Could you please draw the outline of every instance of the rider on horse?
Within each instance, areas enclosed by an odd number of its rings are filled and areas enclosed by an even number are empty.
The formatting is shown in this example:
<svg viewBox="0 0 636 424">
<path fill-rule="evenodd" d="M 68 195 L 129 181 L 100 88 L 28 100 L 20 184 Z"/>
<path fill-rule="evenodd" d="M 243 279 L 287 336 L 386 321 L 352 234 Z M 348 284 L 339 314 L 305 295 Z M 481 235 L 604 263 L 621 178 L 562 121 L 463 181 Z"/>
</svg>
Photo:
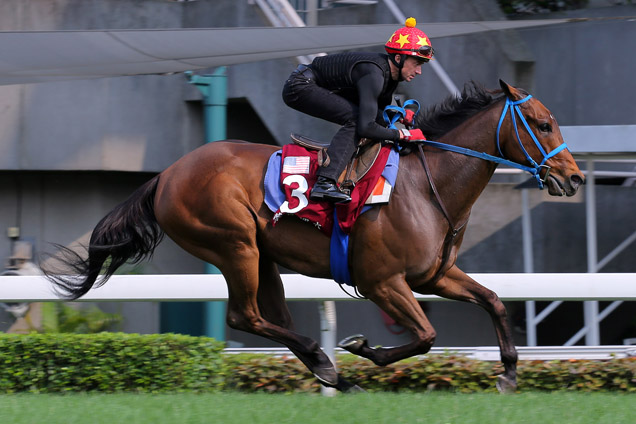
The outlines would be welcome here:
<svg viewBox="0 0 636 424">
<path fill-rule="evenodd" d="M 351 198 L 348 194 L 341 192 L 337 184 L 338 178 L 355 152 L 359 138 L 396 141 L 425 139 L 420 129 L 405 130 L 389 129 L 379 124 L 383 109 L 391 103 L 393 93 L 400 81 L 408 82 L 421 73 L 421 66 L 433 58 L 433 49 L 426 34 L 415 27 L 415 18 L 408 18 L 404 27 L 395 31 L 385 45 L 386 54 L 359 52 L 349 52 L 318 57 L 309 65 L 301 64 L 288 78 L 283 89 L 283 99 L 287 105 L 301 112 L 338 124 L 342 126 L 333 138 L 327 152 L 330 159 L 327 166 L 318 169 L 318 178 L 311 191 L 310 199 L 316 201 L 328 201 L 338 203 L 350 202 Z M 412 124 L 413 112 L 408 109 L 403 123 Z"/>
</svg>

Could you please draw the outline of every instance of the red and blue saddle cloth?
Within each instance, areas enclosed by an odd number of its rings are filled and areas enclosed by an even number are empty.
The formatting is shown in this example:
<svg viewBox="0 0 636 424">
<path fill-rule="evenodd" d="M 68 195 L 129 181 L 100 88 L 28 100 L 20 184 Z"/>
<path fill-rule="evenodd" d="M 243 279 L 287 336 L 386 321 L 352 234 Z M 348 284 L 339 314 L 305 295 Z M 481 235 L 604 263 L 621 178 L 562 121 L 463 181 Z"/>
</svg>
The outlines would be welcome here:
<svg viewBox="0 0 636 424">
<path fill-rule="evenodd" d="M 264 182 L 265 192 L 265 203 L 274 214 L 273 221 L 274 226 L 284 214 L 292 214 L 305 221 L 312 223 L 322 232 L 331 237 L 330 248 L 330 267 L 333 278 L 340 284 L 354 285 L 349 272 L 348 255 L 349 234 L 358 216 L 376 205 L 388 203 L 397 175 L 399 163 L 399 153 L 390 146 L 383 146 L 373 166 L 355 186 L 351 193 L 352 201 L 346 204 L 335 204 L 328 202 L 315 202 L 309 200 L 309 194 L 317 178 L 316 173 L 318 167 L 317 152 L 295 144 L 289 144 L 270 156 Z"/>
</svg>

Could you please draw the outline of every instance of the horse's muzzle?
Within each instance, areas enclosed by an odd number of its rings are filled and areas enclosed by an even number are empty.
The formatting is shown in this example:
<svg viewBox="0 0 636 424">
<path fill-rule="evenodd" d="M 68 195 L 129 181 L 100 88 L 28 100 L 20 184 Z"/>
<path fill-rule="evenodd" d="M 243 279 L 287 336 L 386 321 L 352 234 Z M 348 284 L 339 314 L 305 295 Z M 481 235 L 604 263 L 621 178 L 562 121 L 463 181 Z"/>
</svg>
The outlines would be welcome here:
<svg viewBox="0 0 636 424">
<path fill-rule="evenodd" d="M 546 184 L 548 188 L 548 193 L 553 196 L 572 196 L 576 194 L 579 187 L 586 181 L 582 174 L 578 173 L 573 173 L 566 177 L 562 178 L 554 174 L 550 174 L 547 179 Z"/>
</svg>

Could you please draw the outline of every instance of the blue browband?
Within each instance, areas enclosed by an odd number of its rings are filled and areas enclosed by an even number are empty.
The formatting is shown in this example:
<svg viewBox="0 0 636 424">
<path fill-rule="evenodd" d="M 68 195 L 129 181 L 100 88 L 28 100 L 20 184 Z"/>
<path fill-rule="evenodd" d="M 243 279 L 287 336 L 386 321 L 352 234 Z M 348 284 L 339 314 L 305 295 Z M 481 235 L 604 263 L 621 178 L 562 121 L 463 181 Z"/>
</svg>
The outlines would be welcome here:
<svg viewBox="0 0 636 424">
<path fill-rule="evenodd" d="M 430 140 L 415 140 L 415 142 L 433 146 L 437 148 L 454 152 L 502 164 L 528 172 L 536 178 L 539 188 L 543 189 L 551 168 L 545 165 L 546 161 L 560 152 L 565 149 L 569 150 L 565 142 L 547 154 L 545 150 L 531 130 L 518 105 L 527 101 L 533 96 L 529 95 L 519 101 L 513 101 L 507 98 L 497 128 L 497 148 L 501 157 L 494 156 L 486 153 L 474 151 L 470 149 Z M 524 154 L 531 166 L 523 165 L 503 158 L 503 154 L 500 147 L 500 139 L 499 135 L 502 124 L 508 110 L 510 110 L 510 114 L 513 124 L 518 142 Z M 542 155 L 543 159 L 539 165 L 527 152 L 521 141 L 515 117 L 515 114 L 520 119 Z M 394 124 L 402 117 L 406 115 L 404 109 L 397 106 L 387 106 L 383 114 L 385 120 L 390 128 L 396 129 Z M 409 100 L 405 102 L 405 107 L 409 104 L 417 104 L 419 113 L 419 103 L 414 100 Z M 387 114 L 387 110 L 396 113 L 390 120 Z M 546 169 L 545 177 L 541 178 L 540 174 L 541 169 Z"/>
</svg>

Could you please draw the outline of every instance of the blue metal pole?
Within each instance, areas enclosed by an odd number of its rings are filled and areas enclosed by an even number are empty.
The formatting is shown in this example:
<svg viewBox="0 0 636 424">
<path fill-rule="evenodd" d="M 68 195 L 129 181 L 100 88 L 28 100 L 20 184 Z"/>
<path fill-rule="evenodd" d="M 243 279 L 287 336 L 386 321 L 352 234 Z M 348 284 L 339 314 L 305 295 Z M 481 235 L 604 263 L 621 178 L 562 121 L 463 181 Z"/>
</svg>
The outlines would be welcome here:
<svg viewBox="0 0 636 424">
<path fill-rule="evenodd" d="M 204 109 L 205 141 L 210 142 L 226 139 L 227 98 L 227 79 L 225 67 L 219 67 L 210 75 L 194 75 L 186 73 L 188 80 L 198 88 L 203 95 Z M 225 341 L 225 321 L 226 307 L 225 302 L 219 301 L 205 303 L 205 334 L 220 341 Z M 218 268 L 206 262 L 204 271 L 209 274 L 220 274 Z"/>
</svg>

